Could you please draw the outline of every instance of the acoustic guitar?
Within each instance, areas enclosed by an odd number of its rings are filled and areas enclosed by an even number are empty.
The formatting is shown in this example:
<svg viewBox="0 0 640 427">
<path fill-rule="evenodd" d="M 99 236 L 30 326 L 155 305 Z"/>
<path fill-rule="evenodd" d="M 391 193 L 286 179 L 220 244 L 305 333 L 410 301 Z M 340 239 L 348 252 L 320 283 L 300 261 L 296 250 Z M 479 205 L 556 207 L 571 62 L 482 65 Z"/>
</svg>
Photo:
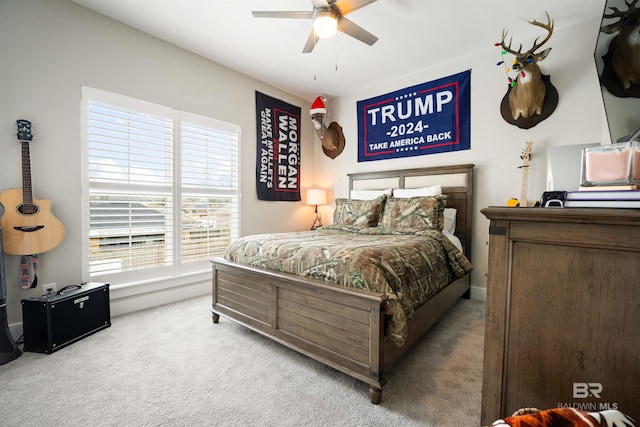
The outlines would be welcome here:
<svg viewBox="0 0 640 427">
<path fill-rule="evenodd" d="M 4 213 L 0 221 L 4 243 L 4 252 L 15 255 L 30 255 L 39 254 L 50 250 L 57 246 L 64 238 L 64 228 L 61 222 L 53 216 L 50 210 L 51 202 L 44 199 L 40 200 L 33 198 L 32 191 L 29 144 L 32 139 L 31 123 L 26 120 L 17 120 L 17 138 L 21 142 L 22 160 L 22 174 L 23 188 L 6 190 L 0 194 L 0 202 L 4 208 Z"/>
</svg>

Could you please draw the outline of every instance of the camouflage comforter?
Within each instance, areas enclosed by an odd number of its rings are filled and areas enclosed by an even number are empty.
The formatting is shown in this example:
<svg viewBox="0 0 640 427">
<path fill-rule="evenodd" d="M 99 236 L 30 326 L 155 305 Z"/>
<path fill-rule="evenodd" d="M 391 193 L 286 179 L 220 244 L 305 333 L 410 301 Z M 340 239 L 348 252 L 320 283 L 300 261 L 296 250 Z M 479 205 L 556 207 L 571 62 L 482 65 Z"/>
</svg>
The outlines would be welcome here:
<svg viewBox="0 0 640 427">
<path fill-rule="evenodd" d="M 451 282 L 472 270 L 470 262 L 441 232 L 427 231 L 412 235 L 368 234 L 325 228 L 312 231 L 256 235 L 237 239 L 228 249 L 225 258 L 232 261 L 253 266 L 315 278 L 345 286 L 382 292 L 389 296 L 387 329 L 386 334 L 395 344 L 402 345 L 407 335 L 407 320 L 413 316 L 414 310 Z"/>
</svg>

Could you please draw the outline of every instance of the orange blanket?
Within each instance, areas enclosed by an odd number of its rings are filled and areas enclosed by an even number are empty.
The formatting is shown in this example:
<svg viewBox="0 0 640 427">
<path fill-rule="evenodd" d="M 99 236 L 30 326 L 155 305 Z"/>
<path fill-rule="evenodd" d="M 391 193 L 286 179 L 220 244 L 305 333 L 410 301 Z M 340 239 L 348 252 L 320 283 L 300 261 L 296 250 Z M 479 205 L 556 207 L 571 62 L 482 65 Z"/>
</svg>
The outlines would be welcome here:
<svg viewBox="0 0 640 427">
<path fill-rule="evenodd" d="M 515 427 L 635 427 L 636 425 L 633 419 L 617 410 L 609 410 L 598 412 L 591 412 L 570 408 L 557 408 L 546 410 L 541 410 L 533 408 L 526 408 L 518 411 L 510 417 L 495 421 L 491 427 L 502 427 L 506 426 Z"/>
</svg>

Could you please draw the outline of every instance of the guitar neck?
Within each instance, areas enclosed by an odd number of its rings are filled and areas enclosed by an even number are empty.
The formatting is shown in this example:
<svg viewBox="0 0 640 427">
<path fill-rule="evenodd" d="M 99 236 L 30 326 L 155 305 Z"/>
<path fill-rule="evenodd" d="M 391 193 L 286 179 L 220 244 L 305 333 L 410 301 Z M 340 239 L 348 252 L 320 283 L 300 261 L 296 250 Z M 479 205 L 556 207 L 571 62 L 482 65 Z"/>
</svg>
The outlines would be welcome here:
<svg viewBox="0 0 640 427">
<path fill-rule="evenodd" d="M 21 141 L 22 161 L 22 171 L 23 193 L 23 204 L 27 205 L 31 205 L 33 201 L 32 190 L 32 186 L 30 164 L 30 159 L 29 142 L 23 140 Z"/>
<path fill-rule="evenodd" d="M 528 207 L 528 174 L 529 162 L 524 160 L 522 167 L 521 195 L 520 202 L 520 207 Z"/>
</svg>

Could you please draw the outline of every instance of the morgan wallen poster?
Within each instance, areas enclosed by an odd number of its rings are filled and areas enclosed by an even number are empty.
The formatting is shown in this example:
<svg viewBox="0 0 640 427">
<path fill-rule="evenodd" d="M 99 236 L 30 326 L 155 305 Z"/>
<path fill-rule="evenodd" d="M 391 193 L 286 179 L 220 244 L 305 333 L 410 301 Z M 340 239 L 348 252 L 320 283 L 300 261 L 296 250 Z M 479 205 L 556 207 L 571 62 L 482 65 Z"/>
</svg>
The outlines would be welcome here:
<svg viewBox="0 0 640 427">
<path fill-rule="evenodd" d="M 300 201 L 300 124 L 301 108 L 271 97 L 256 91 L 257 154 L 256 165 L 256 180 L 258 199 L 273 201 Z"/>
<path fill-rule="evenodd" d="M 454 75 L 357 102 L 358 138 L 358 158 L 359 162 L 464 150 L 470 149 L 470 75 L 472 71 L 468 70 Z"/>
</svg>

